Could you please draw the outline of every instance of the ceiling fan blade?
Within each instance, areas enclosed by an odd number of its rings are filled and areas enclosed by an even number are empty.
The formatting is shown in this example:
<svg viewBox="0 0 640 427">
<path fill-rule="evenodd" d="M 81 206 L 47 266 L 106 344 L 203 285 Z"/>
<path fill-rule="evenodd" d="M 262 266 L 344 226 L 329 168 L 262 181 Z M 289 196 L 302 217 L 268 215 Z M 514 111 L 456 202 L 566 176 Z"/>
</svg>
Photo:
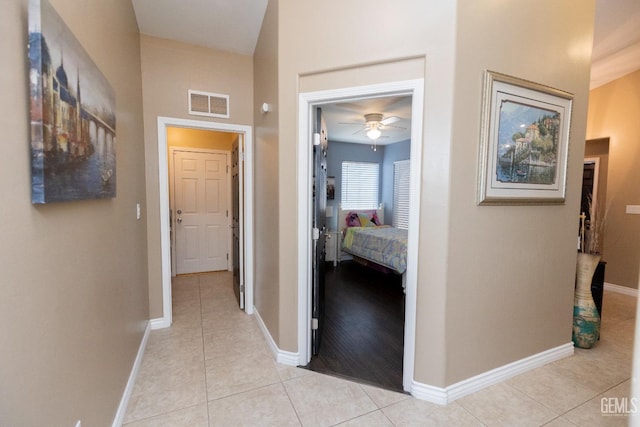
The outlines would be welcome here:
<svg viewBox="0 0 640 427">
<path fill-rule="evenodd" d="M 365 128 L 362 128 L 358 130 L 355 132 L 351 134 L 354 135 L 355 135 L 365 130 L 363 129 Z"/>
<path fill-rule="evenodd" d="M 391 116 L 391 117 L 386 118 L 380 122 L 381 124 L 386 125 L 397 122 L 397 121 L 401 120 L 400 118 L 395 116 Z"/>
<path fill-rule="evenodd" d="M 383 129 L 391 129 L 406 130 L 406 128 L 404 127 L 388 125 L 384 125 Z"/>
</svg>

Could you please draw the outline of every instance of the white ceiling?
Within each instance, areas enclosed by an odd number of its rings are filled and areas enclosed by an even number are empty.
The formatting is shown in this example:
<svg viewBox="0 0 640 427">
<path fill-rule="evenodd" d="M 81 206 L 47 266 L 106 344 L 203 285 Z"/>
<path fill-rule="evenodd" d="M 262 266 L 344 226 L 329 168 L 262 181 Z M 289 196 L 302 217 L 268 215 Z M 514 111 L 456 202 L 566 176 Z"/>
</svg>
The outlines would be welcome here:
<svg viewBox="0 0 640 427">
<path fill-rule="evenodd" d="M 596 13 L 594 42 L 592 56 L 591 83 L 591 89 L 595 88 L 623 76 L 640 68 L 640 0 L 596 0 Z"/>
<path fill-rule="evenodd" d="M 264 16 L 268 0 L 132 0 L 140 32 L 144 34 L 227 51 L 250 55 L 254 52 Z"/>
<path fill-rule="evenodd" d="M 408 96 L 394 96 L 390 97 L 376 98 L 325 105 L 322 106 L 323 117 L 327 125 L 329 140 L 336 141 L 368 144 L 372 143 L 365 134 L 365 114 L 374 113 L 383 114 L 383 120 L 390 118 L 395 118 L 393 122 L 382 129 L 382 135 L 374 144 L 379 145 L 386 145 L 410 139 L 411 121 L 411 104 L 412 98 Z"/>
<path fill-rule="evenodd" d="M 217 49 L 250 55 L 254 52 L 268 0 L 190 0 L 186 2 L 179 0 L 132 0 L 140 32 L 149 35 Z M 640 69 L 640 0 L 596 0 L 596 16 L 590 87 L 595 88 L 636 70 Z M 364 122 L 364 113 L 382 113 L 385 117 L 394 116 L 403 119 L 393 125 L 406 129 L 389 128 L 382 132 L 386 136 L 377 142 L 383 144 L 409 139 L 410 119 L 410 98 L 399 98 L 357 101 L 350 103 L 324 106 L 323 110 L 332 140 L 351 142 L 368 142 L 361 129 Z"/>
</svg>

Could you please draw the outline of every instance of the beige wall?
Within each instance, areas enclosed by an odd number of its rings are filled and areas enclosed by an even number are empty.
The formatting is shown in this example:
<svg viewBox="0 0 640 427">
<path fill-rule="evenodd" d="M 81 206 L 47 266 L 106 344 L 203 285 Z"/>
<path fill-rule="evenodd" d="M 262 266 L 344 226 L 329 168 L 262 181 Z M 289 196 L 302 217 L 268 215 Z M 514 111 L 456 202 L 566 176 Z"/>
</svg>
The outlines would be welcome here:
<svg viewBox="0 0 640 427">
<path fill-rule="evenodd" d="M 455 105 L 451 163 L 451 183 L 449 269 L 447 284 L 447 382 L 451 384 L 482 372 L 570 342 L 576 254 L 577 216 L 579 210 L 594 12 L 594 1 L 556 1 L 496 2 L 492 0 L 460 0 L 458 4 Z M 482 79 L 484 69 L 497 71 L 574 93 L 569 145 L 566 202 L 558 206 L 476 206 L 475 199 L 478 165 L 478 133 L 480 128 Z M 523 20 L 518 17 L 526 17 L 526 28 L 532 31 L 523 31 Z"/>
<path fill-rule="evenodd" d="M 423 123 L 421 217 L 420 221 L 415 380 L 441 387 L 522 358 L 570 342 L 573 284 L 576 257 L 575 239 L 586 113 L 594 2 L 566 1 L 559 4 L 551 0 L 519 3 L 461 0 L 457 4 L 433 1 L 413 2 L 400 8 L 396 3 L 369 8 L 366 1 L 348 2 L 330 1 L 321 8 L 304 2 L 279 1 L 278 77 L 279 110 L 278 171 L 267 178 L 279 187 L 279 275 L 262 279 L 279 281 L 279 348 L 296 351 L 297 279 L 296 240 L 288 238 L 296 222 L 297 193 L 290 188 L 296 177 L 297 97 L 307 77 L 320 75 L 325 88 L 351 85 L 345 71 L 379 63 L 393 63 L 405 58 L 424 58 L 425 99 Z M 563 89 L 574 94 L 566 204 L 559 206 L 508 207 L 477 207 L 475 201 L 483 70 L 492 69 Z M 331 22 L 331 31 L 307 31 L 319 22 Z M 542 28 L 546 31 L 521 31 L 523 15 L 529 27 Z"/>
<path fill-rule="evenodd" d="M 639 276 L 640 244 L 640 216 L 625 214 L 626 205 L 640 205 L 640 149 L 640 140 L 638 136 L 637 123 L 640 112 L 638 97 L 640 90 L 640 71 L 636 71 L 612 82 L 595 89 L 590 92 L 587 133 L 587 139 L 609 137 L 609 150 L 606 203 L 607 219 L 605 232 L 604 259 L 607 263 L 605 277 L 606 282 L 637 289 Z"/>
<path fill-rule="evenodd" d="M 148 206 L 147 219 L 147 230 L 150 315 L 152 319 L 162 317 L 162 290 L 159 197 L 157 116 L 243 125 L 252 125 L 253 119 L 253 62 L 251 56 L 219 51 L 148 36 L 141 34 L 140 39 L 144 118 L 144 131 L 147 201 Z M 223 119 L 188 115 L 188 89 L 225 94 L 229 95 L 230 119 Z"/>
<path fill-rule="evenodd" d="M 421 74 L 425 79 L 424 125 L 422 155 L 423 164 L 421 204 L 422 214 L 419 239 L 421 257 L 418 275 L 418 333 L 416 337 L 418 352 L 417 379 L 429 384 L 443 385 L 446 360 L 444 340 L 444 309 L 446 301 L 446 268 L 448 183 L 448 157 L 452 123 L 455 23 L 455 4 L 451 2 L 428 1 L 410 2 L 401 8 L 397 3 L 379 3 L 372 9 L 367 1 L 342 2 L 337 0 L 325 2 L 320 9 L 313 3 L 280 0 L 279 62 L 280 126 L 279 158 L 280 254 L 280 312 L 282 316 L 279 346 L 287 350 L 296 349 L 297 283 L 296 240 L 288 238 L 296 222 L 297 194 L 291 190 L 291 182 L 297 182 L 296 170 L 291 165 L 296 165 L 298 81 L 314 75 L 324 75 L 323 84 L 324 89 L 354 85 L 347 70 L 361 71 L 359 67 L 367 65 L 367 70 L 376 68 L 374 64 L 394 63 L 409 58 L 421 58 L 424 64 Z M 375 71 L 354 84 L 393 81 L 399 77 Z M 329 31 L 308 31 L 320 22 L 331 22 Z"/>
<path fill-rule="evenodd" d="M 111 425 L 136 355 L 148 317 L 146 258 L 146 221 L 135 217 L 137 201 L 145 211 L 144 160 L 139 44 L 136 21 L 130 1 L 54 0 L 53 4 L 115 90 L 117 129 L 117 197 L 113 199 L 72 202 L 33 206 L 30 197 L 29 131 L 27 77 L 27 0 L 7 0 L 2 3 L 0 49 L 3 59 L 0 88 L 4 101 L 0 107 L 0 125 L 3 130 L 3 163 L 0 169 L 0 211 L 4 220 L 0 226 L 2 279 L 0 293 L 0 426 L 72 426 L 80 419 L 85 426 Z"/>
<path fill-rule="evenodd" d="M 254 291 L 254 305 L 276 342 L 280 342 L 280 321 L 287 316 L 280 310 L 279 259 L 278 253 L 280 224 L 279 217 L 278 192 L 279 151 L 280 147 L 278 129 L 280 114 L 279 109 L 278 90 L 278 0 L 269 0 L 259 39 L 254 56 L 254 97 L 256 106 L 266 102 L 273 108 L 268 114 L 261 113 L 258 108 L 254 108 L 254 186 L 254 252 L 255 258 Z M 289 224 L 285 227 L 289 232 L 289 238 L 294 234 L 295 224 Z M 296 345 L 288 349 L 295 351 Z"/>
<path fill-rule="evenodd" d="M 237 134 L 229 132 L 222 132 L 199 129 L 182 128 L 174 127 L 167 127 L 167 145 L 169 148 L 174 147 L 182 147 L 206 149 L 214 149 L 227 151 L 231 151 L 233 141 L 238 137 Z"/>
</svg>

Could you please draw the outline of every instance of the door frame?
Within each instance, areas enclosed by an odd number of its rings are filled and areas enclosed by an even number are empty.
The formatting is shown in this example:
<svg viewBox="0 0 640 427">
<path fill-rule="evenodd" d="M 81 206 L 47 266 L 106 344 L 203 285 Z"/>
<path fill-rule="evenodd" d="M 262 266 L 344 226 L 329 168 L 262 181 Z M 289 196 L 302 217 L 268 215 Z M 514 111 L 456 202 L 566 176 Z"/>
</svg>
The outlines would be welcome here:
<svg viewBox="0 0 640 427">
<path fill-rule="evenodd" d="M 598 205 L 598 183 L 599 179 L 600 157 L 585 157 L 583 161 L 583 165 L 586 164 L 594 164 L 594 182 L 592 190 L 592 203 L 595 209 Z"/>
<path fill-rule="evenodd" d="M 409 225 L 411 232 L 408 237 L 406 283 L 405 326 L 404 331 L 403 384 L 404 391 L 410 391 L 413 381 L 415 353 L 416 311 L 418 256 L 418 244 L 420 209 L 423 119 L 424 99 L 424 78 L 379 84 L 305 93 L 299 93 L 298 120 L 299 125 L 297 166 L 298 192 L 298 337 L 299 362 L 302 366 L 308 364 L 311 358 L 311 328 L 312 238 L 311 201 L 312 183 L 312 117 L 313 107 L 331 103 L 386 96 L 408 95 L 412 96 L 411 151 L 411 170 L 410 175 L 411 191 Z"/>
<path fill-rule="evenodd" d="M 177 127 L 237 133 L 243 135 L 244 149 L 243 153 L 244 171 L 242 175 L 244 185 L 244 193 L 240 200 L 243 205 L 244 216 L 243 221 L 244 231 L 242 235 L 244 246 L 244 258 L 245 310 L 246 314 L 253 314 L 254 309 L 253 298 L 253 268 L 254 264 L 253 245 L 253 158 L 253 142 L 251 126 L 157 116 L 158 150 L 159 201 L 162 277 L 163 303 L 163 316 L 160 322 L 154 322 L 159 329 L 171 326 L 172 320 L 171 273 L 171 259 L 170 240 L 168 156 L 167 133 L 167 127 Z"/>
<path fill-rule="evenodd" d="M 230 178 L 230 171 L 231 151 L 216 149 L 211 149 L 176 146 L 177 147 L 169 147 L 169 200 L 170 212 L 175 212 L 175 165 L 174 156 L 176 152 L 215 154 L 225 155 L 225 164 Z M 177 271 L 176 240 L 176 232 L 171 234 L 171 260 L 172 272 Z M 226 203 L 229 211 L 231 210 L 232 200 L 232 186 L 231 179 L 227 179 L 227 199 Z M 232 245 L 231 227 L 228 227 L 228 232 L 226 238 L 227 253 L 231 255 Z M 232 271 L 232 259 L 228 256 L 227 263 L 227 271 Z M 171 225 L 176 231 L 175 224 L 175 214 L 171 220 Z"/>
</svg>

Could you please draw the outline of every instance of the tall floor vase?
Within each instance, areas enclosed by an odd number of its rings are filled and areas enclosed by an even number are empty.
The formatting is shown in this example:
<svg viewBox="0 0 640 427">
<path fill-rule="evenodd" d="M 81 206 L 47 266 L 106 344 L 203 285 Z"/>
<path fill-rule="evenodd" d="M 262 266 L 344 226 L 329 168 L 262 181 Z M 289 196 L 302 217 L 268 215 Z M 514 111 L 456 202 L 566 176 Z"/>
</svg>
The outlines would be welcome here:
<svg viewBox="0 0 640 427">
<path fill-rule="evenodd" d="M 584 253 L 578 253 L 576 273 L 576 282 L 574 302 L 573 330 L 572 339 L 576 347 L 588 349 L 592 347 L 598 341 L 600 330 L 600 316 L 591 294 L 591 285 L 593 276 L 596 268 L 600 260 L 600 255 L 595 255 Z"/>
</svg>

